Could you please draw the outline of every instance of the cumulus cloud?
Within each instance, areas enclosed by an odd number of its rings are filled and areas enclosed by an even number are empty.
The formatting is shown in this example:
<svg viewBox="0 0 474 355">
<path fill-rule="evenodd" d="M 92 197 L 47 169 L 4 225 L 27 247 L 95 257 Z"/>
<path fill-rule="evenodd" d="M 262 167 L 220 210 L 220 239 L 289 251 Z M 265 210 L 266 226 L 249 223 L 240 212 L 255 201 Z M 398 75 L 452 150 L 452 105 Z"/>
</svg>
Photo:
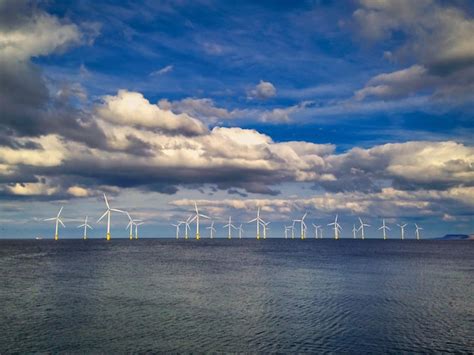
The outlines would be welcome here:
<svg viewBox="0 0 474 355">
<path fill-rule="evenodd" d="M 260 80 L 259 84 L 256 85 L 254 89 L 250 90 L 247 95 L 248 95 L 248 98 L 255 99 L 262 99 L 260 100 L 268 99 L 275 96 L 276 94 L 276 89 L 274 85 L 270 82 Z"/>
<path fill-rule="evenodd" d="M 157 129 L 171 133 L 189 135 L 197 135 L 206 133 L 207 129 L 200 121 L 186 114 L 175 114 L 171 111 L 161 109 L 158 105 L 152 104 L 140 93 L 123 90 L 119 90 L 116 96 L 105 96 L 103 99 L 103 104 L 97 108 L 97 115 L 103 119 L 118 124 L 129 125 Z"/>
<path fill-rule="evenodd" d="M 189 97 L 180 100 L 172 101 L 165 99 L 160 100 L 158 103 L 159 107 L 164 110 L 170 110 L 177 113 L 184 113 L 197 118 L 204 122 L 212 124 L 226 120 L 232 119 L 240 116 L 241 114 L 240 110 L 236 110 L 230 111 L 221 107 L 217 107 L 212 99 L 206 98 L 193 98 Z"/>
<path fill-rule="evenodd" d="M 414 2 L 409 0 L 395 1 L 360 0 L 361 7 L 354 12 L 354 17 L 359 25 L 361 34 L 365 39 L 380 40 L 391 37 L 395 33 L 403 33 L 406 37 L 402 45 L 389 55 L 390 59 L 401 62 L 412 61 L 416 63 L 409 68 L 379 75 L 370 80 L 366 87 L 356 93 L 356 97 L 360 99 L 370 96 L 376 96 L 384 98 L 391 98 L 412 94 L 421 90 L 429 90 L 437 98 L 450 99 L 456 93 L 456 100 L 471 100 L 474 95 L 474 45 L 472 38 L 474 31 L 474 19 L 460 7 L 432 0 L 422 0 Z"/>
</svg>

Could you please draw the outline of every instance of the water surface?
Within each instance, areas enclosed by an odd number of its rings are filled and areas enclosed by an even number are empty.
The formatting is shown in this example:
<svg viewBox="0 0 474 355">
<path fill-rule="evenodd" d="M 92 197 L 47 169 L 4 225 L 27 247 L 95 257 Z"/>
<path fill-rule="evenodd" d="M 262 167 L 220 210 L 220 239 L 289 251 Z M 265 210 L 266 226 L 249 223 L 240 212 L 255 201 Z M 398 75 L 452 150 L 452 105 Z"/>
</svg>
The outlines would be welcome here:
<svg viewBox="0 0 474 355">
<path fill-rule="evenodd" d="M 294 240 L 215 240 L 187 241 L 142 239 L 137 241 L 115 240 L 109 243 L 102 240 L 18 241 L 0 240 L 0 353 L 25 352 L 173 352 L 225 352 L 248 351 L 273 352 L 349 352 L 356 353 L 379 352 L 474 352 L 474 242 L 470 241 Z"/>
</svg>

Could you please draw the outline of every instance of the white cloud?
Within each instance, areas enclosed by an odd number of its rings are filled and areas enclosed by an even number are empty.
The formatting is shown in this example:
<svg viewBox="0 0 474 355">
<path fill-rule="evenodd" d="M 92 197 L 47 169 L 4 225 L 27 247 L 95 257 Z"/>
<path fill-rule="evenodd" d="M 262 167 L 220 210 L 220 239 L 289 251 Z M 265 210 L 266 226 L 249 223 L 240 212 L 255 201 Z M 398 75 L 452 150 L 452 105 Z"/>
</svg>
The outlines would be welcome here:
<svg viewBox="0 0 474 355">
<path fill-rule="evenodd" d="M 100 118 L 118 124 L 143 127 L 159 129 L 168 132 L 189 135 L 203 134 L 207 132 L 207 128 L 198 120 L 186 114 L 175 114 L 170 111 L 161 109 L 158 105 L 151 104 L 141 93 L 124 90 L 119 90 L 116 96 L 105 96 L 103 99 L 104 103 L 97 108 L 97 113 Z"/>
<path fill-rule="evenodd" d="M 159 76 L 170 72 L 173 71 L 174 68 L 173 65 L 168 65 L 158 70 L 154 71 L 150 73 L 150 76 Z"/>
<path fill-rule="evenodd" d="M 270 82 L 265 82 L 267 81 L 260 80 L 259 84 L 256 85 L 254 89 L 250 90 L 248 93 L 248 97 L 254 99 L 268 99 L 275 96 L 276 94 L 276 89 L 274 85 Z"/>
</svg>

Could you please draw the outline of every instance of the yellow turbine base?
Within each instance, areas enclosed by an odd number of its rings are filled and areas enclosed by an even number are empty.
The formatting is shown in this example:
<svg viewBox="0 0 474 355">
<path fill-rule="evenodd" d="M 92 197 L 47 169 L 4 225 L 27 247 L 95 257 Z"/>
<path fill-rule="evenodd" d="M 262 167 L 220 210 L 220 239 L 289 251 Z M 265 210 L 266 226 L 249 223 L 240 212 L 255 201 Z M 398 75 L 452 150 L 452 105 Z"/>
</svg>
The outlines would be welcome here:
<svg viewBox="0 0 474 355">
<path fill-rule="evenodd" d="M 196 236 L 196 240 L 200 240 L 200 236 L 198 233 Z"/>
<path fill-rule="evenodd" d="M 260 235 L 257 235 L 256 238 L 258 241 L 260 239 Z"/>
<path fill-rule="evenodd" d="M 108 233 L 106 235 L 106 240 L 109 241 L 111 240 L 111 235 L 112 234 Z"/>
<path fill-rule="evenodd" d="M 136 235 L 135 240 L 138 240 L 138 237 Z"/>
<path fill-rule="evenodd" d="M 130 235 L 129 238 L 131 240 L 133 240 L 133 236 Z"/>
<path fill-rule="evenodd" d="M 84 235 L 83 240 L 87 240 L 87 237 L 85 236 Z"/>
<path fill-rule="evenodd" d="M 54 237 L 54 240 L 58 240 L 59 239 L 57 233 Z"/>
<path fill-rule="evenodd" d="M 228 236 L 229 241 L 231 238 L 231 236 Z"/>
</svg>

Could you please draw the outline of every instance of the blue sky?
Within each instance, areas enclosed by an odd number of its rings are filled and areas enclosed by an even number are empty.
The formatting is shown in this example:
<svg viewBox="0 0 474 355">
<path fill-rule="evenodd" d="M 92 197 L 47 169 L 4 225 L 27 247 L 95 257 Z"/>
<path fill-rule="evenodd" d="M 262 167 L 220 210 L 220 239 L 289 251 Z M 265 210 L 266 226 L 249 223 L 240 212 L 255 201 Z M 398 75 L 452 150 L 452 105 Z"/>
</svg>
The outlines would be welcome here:
<svg viewBox="0 0 474 355">
<path fill-rule="evenodd" d="M 471 39 L 474 28 L 474 8 L 469 1 L 358 1 L 241 1 L 158 1 L 124 2 L 103 1 L 43 2 L 4 1 L 0 3 L 0 69 L 3 99 L 0 126 L 0 220 L 5 236 L 24 237 L 47 235 L 52 226 L 39 222 L 65 204 L 65 217 L 74 225 L 81 215 L 98 216 L 103 207 L 102 194 L 146 220 L 142 236 L 168 236 L 174 233 L 169 224 L 189 213 L 193 198 L 220 223 L 232 214 L 238 222 L 248 220 L 258 204 L 274 224 L 271 234 L 282 237 L 282 224 L 308 211 L 310 221 L 328 224 L 335 214 L 340 214 L 346 238 L 359 215 L 377 226 L 385 216 L 393 227 L 401 221 L 421 223 L 430 237 L 450 232 L 473 233 L 474 162 L 473 133 L 474 72 L 474 46 Z M 67 228 L 64 237 L 77 237 L 77 230 Z M 103 234 L 104 225 L 97 225 L 93 233 Z M 114 234 L 121 234 L 123 219 Z M 373 227 L 368 237 L 379 236 Z"/>
</svg>

